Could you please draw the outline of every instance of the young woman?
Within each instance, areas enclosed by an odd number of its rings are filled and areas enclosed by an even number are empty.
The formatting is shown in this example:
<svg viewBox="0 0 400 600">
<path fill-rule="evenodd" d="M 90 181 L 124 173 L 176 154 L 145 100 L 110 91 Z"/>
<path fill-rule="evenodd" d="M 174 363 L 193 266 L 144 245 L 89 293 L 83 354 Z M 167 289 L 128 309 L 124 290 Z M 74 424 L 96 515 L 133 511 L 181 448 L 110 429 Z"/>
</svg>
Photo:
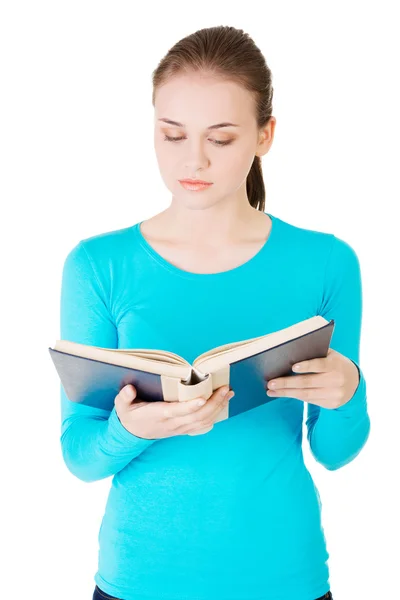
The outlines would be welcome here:
<svg viewBox="0 0 400 600">
<path fill-rule="evenodd" d="M 117 396 L 111 413 L 70 402 L 62 389 L 62 449 L 65 463 L 74 475 L 88 482 L 114 476 L 99 534 L 99 558 L 93 600 L 319 600 L 332 597 L 329 584 L 328 553 L 321 518 L 321 501 L 302 456 L 302 428 L 304 405 L 309 444 L 315 459 L 329 470 L 338 469 L 355 458 L 367 440 L 370 426 L 366 400 L 366 384 L 359 362 L 362 299 L 360 265 L 352 247 L 333 234 L 298 227 L 264 211 L 265 192 L 260 161 L 272 145 L 276 119 L 271 115 L 273 91 L 270 71 L 260 51 L 244 32 L 228 26 L 200 30 L 180 41 L 165 56 L 154 73 L 155 149 L 161 175 L 172 196 L 170 207 L 144 222 L 82 240 L 68 253 L 63 270 L 61 301 L 61 338 L 108 348 L 143 347 L 170 350 L 189 360 L 215 346 L 266 334 L 318 314 L 336 322 L 328 356 L 300 363 L 297 377 L 282 377 L 268 384 L 268 395 L 275 400 L 222 422 L 214 422 L 223 405 L 231 400 L 218 389 L 201 407 L 195 400 L 182 403 L 142 402 L 131 384 L 124 387 Z M 198 185 L 184 180 L 201 180 Z"/>
</svg>

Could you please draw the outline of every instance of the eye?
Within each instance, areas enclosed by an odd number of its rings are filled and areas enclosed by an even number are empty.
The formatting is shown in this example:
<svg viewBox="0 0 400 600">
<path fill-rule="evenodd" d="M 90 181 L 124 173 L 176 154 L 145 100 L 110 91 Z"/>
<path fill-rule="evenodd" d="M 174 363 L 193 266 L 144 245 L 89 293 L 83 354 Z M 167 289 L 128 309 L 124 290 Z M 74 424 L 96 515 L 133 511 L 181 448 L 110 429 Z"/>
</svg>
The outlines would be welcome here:
<svg viewBox="0 0 400 600">
<path fill-rule="evenodd" d="M 184 137 L 171 137 L 164 134 L 164 141 L 175 142 L 185 139 Z M 230 144 L 233 140 L 222 141 L 216 140 L 212 140 L 216 145 L 223 146 Z"/>
</svg>

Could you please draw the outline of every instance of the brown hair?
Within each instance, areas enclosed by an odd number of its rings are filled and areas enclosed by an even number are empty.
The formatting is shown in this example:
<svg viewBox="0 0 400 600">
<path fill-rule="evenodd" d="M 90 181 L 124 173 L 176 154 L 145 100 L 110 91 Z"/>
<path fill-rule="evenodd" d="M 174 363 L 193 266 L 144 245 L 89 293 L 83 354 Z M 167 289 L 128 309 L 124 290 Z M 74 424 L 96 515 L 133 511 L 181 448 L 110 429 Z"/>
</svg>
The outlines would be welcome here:
<svg viewBox="0 0 400 600">
<path fill-rule="evenodd" d="M 182 74 L 200 72 L 215 75 L 242 85 L 246 89 L 250 91 L 255 100 L 255 110 L 258 129 L 265 127 L 272 114 L 272 104 L 273 92 L 271 72 L 261 52 L 249 35 L 242 30 L 229 26 L 217 26 L 199 30 L 178 41 L 161 60 L 153 73 L 153 88 L 152 103 L 154 108 L 156 89 L 166 83 L 170 77 Z M 246 190 L 250 205 L 262 212 L 265 208 L 265 188 L 262 172 L 261 157 L 255 156 L 246 181 Z"/>
</svg>

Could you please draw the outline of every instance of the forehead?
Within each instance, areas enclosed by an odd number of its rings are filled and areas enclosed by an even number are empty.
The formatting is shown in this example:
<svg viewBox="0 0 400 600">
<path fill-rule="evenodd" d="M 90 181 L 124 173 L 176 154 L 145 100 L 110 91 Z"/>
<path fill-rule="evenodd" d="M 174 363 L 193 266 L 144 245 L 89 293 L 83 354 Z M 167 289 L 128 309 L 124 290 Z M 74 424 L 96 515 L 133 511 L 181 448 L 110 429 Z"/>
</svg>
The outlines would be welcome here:
<svg viewBox="0 0 400 600">
<path fill-rule="evenodd" d="M 162 126 L 168 126 L 157 119 L 165 117 L 184 124 L 187 128 L 193 125 L 206 128 L 212 124 L 227 121 L 244 125 L 251 119 L 252 99 L 250 93 L 237 83 L 214 76 L 196 75 L 184 75 L 174 77 L 157 89 L 155 96 L 155 109 L 154 120 Z"/>
</svg>

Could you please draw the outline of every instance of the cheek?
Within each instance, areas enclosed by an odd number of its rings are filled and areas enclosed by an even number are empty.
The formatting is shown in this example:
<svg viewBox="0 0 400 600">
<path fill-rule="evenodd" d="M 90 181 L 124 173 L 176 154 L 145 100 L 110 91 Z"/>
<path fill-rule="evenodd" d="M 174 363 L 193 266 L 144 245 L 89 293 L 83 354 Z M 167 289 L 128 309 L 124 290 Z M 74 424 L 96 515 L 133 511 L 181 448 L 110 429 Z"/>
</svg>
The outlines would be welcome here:
<svg viewBox="0 0 400 600">
<path fill-rule="evenodd" d="M 166 176 L 174 174 L 177 168 L 178 162 L 178 157 L 176 153 L 172 152 L 167 142 L 158 142 L 154 145 L 156 157 L 160 172 L 165 174 Z"/>
<path fill-rule="evenodd" d="M 219 162 L 218 171 L 221 176 L 227 177 L 233 183 L 241 182 L 247 175 L 250 169 L 254 157 L 248 154 L 245 150 L 241 151 L 236 150 L 226 154 Z"/>
</svg>

